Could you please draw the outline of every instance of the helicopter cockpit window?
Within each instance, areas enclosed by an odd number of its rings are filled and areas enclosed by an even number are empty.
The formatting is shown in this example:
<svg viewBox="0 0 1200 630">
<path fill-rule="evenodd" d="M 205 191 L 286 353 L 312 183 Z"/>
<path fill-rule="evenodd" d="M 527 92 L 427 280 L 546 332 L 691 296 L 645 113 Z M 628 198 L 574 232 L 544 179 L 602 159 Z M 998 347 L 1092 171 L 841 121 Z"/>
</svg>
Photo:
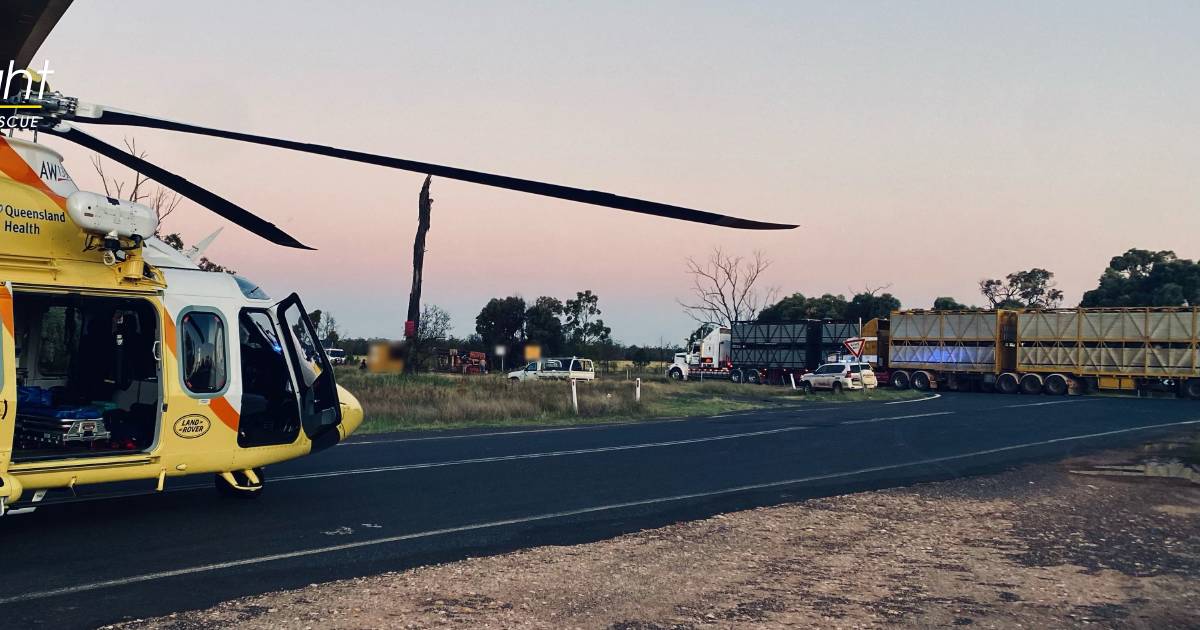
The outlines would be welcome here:
<svg viewBox="0 0 1200 630">
<path fill-rule="evenodd" d="M 270 299 L 267 293 L 258 285 L 252 281 L 239 275 L 234 275 L 234 278 L 240 290 L 245 297 L 249 299 L 262 300 L 266 300 Z"/>
<path fill-rule="evenodd" d="M 193 394 L 204 395 L 215 394 L 224 390 L 227 382 L 226 341 L 225 325 L 217 313 L 202 311 L 191 311 L 184 314 L 179 323 L 182 368 L 181 372 L 186 389 Z"/>
</svg>

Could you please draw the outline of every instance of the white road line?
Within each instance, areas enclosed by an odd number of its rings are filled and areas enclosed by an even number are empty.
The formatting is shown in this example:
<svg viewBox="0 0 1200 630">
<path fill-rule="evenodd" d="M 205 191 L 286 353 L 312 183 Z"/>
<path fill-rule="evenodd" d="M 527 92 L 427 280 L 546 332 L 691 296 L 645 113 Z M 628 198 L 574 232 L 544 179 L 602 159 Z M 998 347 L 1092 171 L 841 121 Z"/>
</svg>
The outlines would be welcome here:
<svg viewBox="0 0 1200 630">
<path fill-rule="evenodd" d="M 1052 444 L 1123 434 L 1146 430 L 1200 424 L 1200 420 L 1190 420 L 1083 435 L 1052 439 L 955 455 L 860 469 L 852 471 L 734 487 L 705 492 L 692 493 L 577 509 L 426 531 L 356 542 L 307 549 L 144 574 L 60 588 L 26 593 L 0 598 L 0 605 L 91 591 L 219 570 L 259 564 L 288 559 L 313 556 L 448 534 L 543 521 L 600 512 L 766 489 L 939 463 Z"/>
<path fill-rule="evenodd" d="M 533 453 L 411 464 L 405 464 L 357 469 L 291 475 L 271 478 L 271 481 L 286 481 L 336 477 L 342 476 L 434 468 L 451 466 L 511 461 L 654 448 L 674 446 L 785 433 L 811 429 L 816 427 L 805 425 L 758 431 L 667 441 Z M 839 422 L 834 426 L 859 424 L 935 416 L 950 415 L 956 413 L 952 411 L 884 417 Z"/>
<path fill-rule="evenodd" d="M 637 422 L 621 422 L 602 425 L 594 425 L 503 431 L 481 433 L 448 435 L 374 440 L 361 440 L 338 443 L 338 447 L 383 444 L 461 439 L 483 437 L 500 436 L 582 430 L 603 428 L 613 426 L 626 426 Z"/>
<path fill-rule="evenodd" d="M 909 419 L 949 415 L 957 413 L 953 411 L 944 411 L 942 412 L 935 412 L 929 413 L 887 417 L 865 419 L 846 421 L 839 424 L 843 425 L 851 425 L 880 422 L 884 421 Z"/>
<path fill-rule="evenodd" d="M 658 442 L 533 453 L 411 464 L 312 473 L 273 477 L 270 481 L 288 481 L 408 470 L 531 459 L 654 448 L 745 438 L 807 430 L 814 427 L 808 426 L 790 426 L 776 429 Z"/>
<path fill-rule="evenodd" d="M 1091 400 L 1092 399 L 1085 399 L 1082 398 L 1078 399 L 1074 399 L 1053 401 L 1045 402 L 1031 403 L 1010 405 L 999 407 L 1001 409 L 1006 409 L 1043 406 L 1084 402 Z"/>
<path fill-rule="evenodd" d="M 386 444 L 460 439 L 569 431 L 590 430 L 635 426 L 648 426 L 693 420 L 697 421 L 718 418 L 733 417 L 739 415 L 758 413 L 800 412 L 821 411 L 840 408 L 827 406 L 810 408 L 769 408 L 735 411 L 713 416 L 695 416 L 635 421 L 604 423 L 584 426 L 556 427 L 488 432 L 482 433 L 428 436 L 423 437 L 368 440 L 357 440 L 340 443 L 336 446 L 352 446 Z"/>
<path fill-rule="evenodd" d="M 920 402 L 937 399 L 941 397 L 941 394 L 935 393 L 931 396 L 925 397 L 917 399 L 896 401 L 888 402 L 883 404 L 889 405 L 902 404 Z"/>
</svg>

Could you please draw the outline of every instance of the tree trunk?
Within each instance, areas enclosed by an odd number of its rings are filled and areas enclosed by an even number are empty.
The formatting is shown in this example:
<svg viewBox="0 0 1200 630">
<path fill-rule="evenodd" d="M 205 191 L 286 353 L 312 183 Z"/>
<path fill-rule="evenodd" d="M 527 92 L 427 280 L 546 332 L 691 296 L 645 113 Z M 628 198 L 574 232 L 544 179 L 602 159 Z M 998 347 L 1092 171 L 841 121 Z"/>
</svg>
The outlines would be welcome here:
<svg viewBox="0 0 1200 630">
<path fill-rule="evenodd" d="M 431 176 L 427 176 L 420 193 L 418 208 L 418 226 L 414 242 L 413 253 L 413 266 L 412 285 L 408 307 L 407 320 L 413 322 L 413 335 L 407 335 L 408 349 L 405 370 L 410 373 L 416 373 L 416 360 L 418 356 L 420 305 L 422 286 L 423 264 L 425 249 L 426 235 L 430 227 L 430 221 L 432 201 L 430 193 Z"/>
</svg>

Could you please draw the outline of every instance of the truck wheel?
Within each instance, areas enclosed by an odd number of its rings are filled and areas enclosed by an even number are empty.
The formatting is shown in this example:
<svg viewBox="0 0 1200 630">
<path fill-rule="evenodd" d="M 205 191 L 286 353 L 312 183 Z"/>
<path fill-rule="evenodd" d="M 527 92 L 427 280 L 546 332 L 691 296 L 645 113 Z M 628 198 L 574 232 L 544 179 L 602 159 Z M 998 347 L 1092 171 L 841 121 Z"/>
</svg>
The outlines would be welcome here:
<svg viewBox="0 0 1200 630">
<path fill-rule="evenodd" d="M 1003 373 L 997 378 L 995 387 L 1000 393 L 1007 394 L 1015 394 L 1019 389 L 1019 382 L 1017 376 L 1012 373 Z"/>
<path fill-rule="evenodd" d="M 749 370 L 746 374 L 746 382 L 753 384 L 760 384 L 760 378 L 757 370 Z"/>
<path fill-rule="evenodd" d="M 1026 374 L 1020 378 L 1020 390 L 1022 394 L 1033 395 L 1040 394 L 1043 389 L 1043 380 L 1037 374 Z"/>
<path fill-rule="evenodd" d="M 732 370 L 730 376 L 730 380 L 734 383 L 742 383 L 744 380 L 744 376 L 740 370 Z"/>
<path fill-rule="evenodd" d="M 219 494 L 225 497 L 234 498 L 245 500 L 255 499 L 261 496 L 265 477 L 262 467 L 253 469 L 259 481 L 258 485 L 252 488 L 240 488 L 230 485 L 221 474 L 215 475 L 215 487 Z M 232 471 L 232 475 L 240 486 L 249 486 L 249 480 L 243 471 Z"/>
<path fill-rule="evenodd" d="M 909 388 L 911 384 L 909 374 L 904 371 L 896 371 L 891 376 L 891 381 L 894 388 L 900 390 L 905 390 Z"/>
<path fill-rule="evenodd" d="M 832 393 L 836 395 L 840 395 L 843 390 L 843 386 L 841 382 L 837 382 L 835 381 L 832 386 Z"/>
<path fill-rule="evenodd" d="M 677 369 L 673 369 L 669 371 L 668 376 L 673 380 L 679 381 L 683 380 L 683 375 L 681 370 Z"/>
<path fill-rule="evenodd" d="M 926 391 L 930 389 L 931 385 L 931 380 L 928 373 L 923 371 L 913 373 L 912 378 L 912 385 L 914 389 L 921 391 Z"/>
<path fill-rule="evenodd" d="M 1046 395 L 1059 396 L 1064 395 L 1068 392 L 1069 386 L 1067 379 L 1063 375 L 1057 374 L 1052 374 L 1046 378 L 1043 388 Z"/>
<path fill-rule="evenodd" d="M 1200 379 L 1193 378 L 1186 381 L 1183 386 L 1183 393 L 1188 397 L 1194 399 L 1200 399 Z"/>
<path fill-rule="evenodd" d="M 518 383 L 522 380 L 521 379 L 517 377 L 511 377 L 507 380 L 514 383 Z"/>
</svg>

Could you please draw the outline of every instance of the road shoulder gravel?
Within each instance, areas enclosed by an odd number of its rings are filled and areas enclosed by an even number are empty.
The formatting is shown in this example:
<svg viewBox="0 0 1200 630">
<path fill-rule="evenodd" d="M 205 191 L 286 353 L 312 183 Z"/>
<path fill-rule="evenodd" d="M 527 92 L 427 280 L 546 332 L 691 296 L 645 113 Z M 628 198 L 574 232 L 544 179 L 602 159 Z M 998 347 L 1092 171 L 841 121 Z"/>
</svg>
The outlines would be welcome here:
<svg viewBox="0 0 1200 630">
<path fill-rule="evenodd" d="M 1001 474 L 806 501 L 802 503 L 724 514 L 584 545 L 539 548 L 234 600 L 209 609 L 119 624 L 122 629 L 259 628 L 498 627 L 562 628 L 845 627 L 913 626 L 1042 627 L 1078 626 L 1153 628 L 1190 627 L 1200 616 L 1200 487 L 1187 479 L 1130 475 L 1127 465 L 1147 459 L 1143 448 L 1018 468 Z M 1106 467 L 1119 467 L 1125 474 L 1108 476 Z"/>
</svg>

